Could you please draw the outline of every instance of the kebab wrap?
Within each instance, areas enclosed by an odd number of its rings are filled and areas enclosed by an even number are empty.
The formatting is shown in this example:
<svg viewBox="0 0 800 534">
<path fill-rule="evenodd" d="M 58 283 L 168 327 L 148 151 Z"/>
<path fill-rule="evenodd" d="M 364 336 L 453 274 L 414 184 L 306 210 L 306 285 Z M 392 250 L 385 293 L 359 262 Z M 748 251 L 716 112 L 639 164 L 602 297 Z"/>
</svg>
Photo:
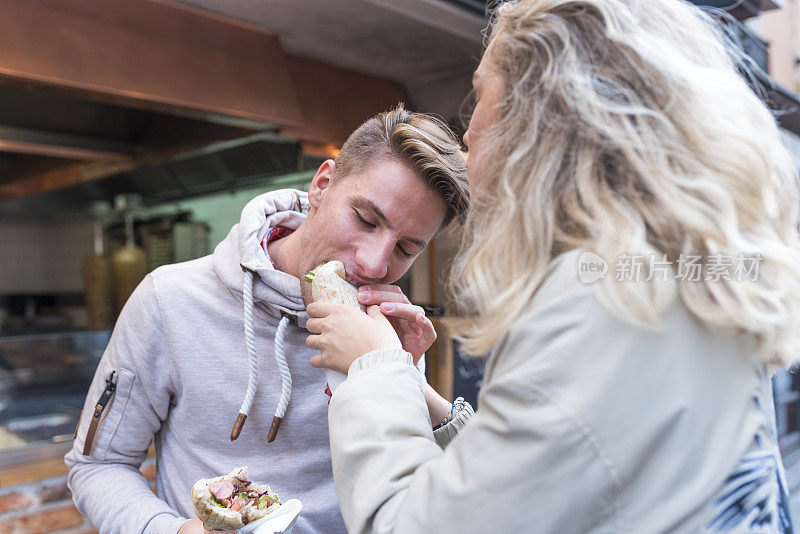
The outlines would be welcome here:
<svg viewBox="0 0 800 534">
<path fill-rule="evenodd" d="M 315 302 L 322 302 L 341 303 L 360 308 L 361 306 L 357 299 L 358 292 L 357 288 L 346 281 L 346 274 L 343 263 L 339 261 L 330 261 L 309 272 L 305 278 L 307 283 L 311 284 L 312 297 Z M 346 379 L 346 375 L 326 368 L 326 379 L 331 393 Z"/>
<path fill-rule="evenodd" d="M 228 474 L 213 478 L 197 480 L 190 491 L 195 512 L 207 530 L 232 530 L 241 528 L 250 523 L 262 518 L 275 511 L 281 506 L 277 496 L 268 485 L 255 483 L 247 479 L 247 466 L 234 469 Z"/>
</svg>

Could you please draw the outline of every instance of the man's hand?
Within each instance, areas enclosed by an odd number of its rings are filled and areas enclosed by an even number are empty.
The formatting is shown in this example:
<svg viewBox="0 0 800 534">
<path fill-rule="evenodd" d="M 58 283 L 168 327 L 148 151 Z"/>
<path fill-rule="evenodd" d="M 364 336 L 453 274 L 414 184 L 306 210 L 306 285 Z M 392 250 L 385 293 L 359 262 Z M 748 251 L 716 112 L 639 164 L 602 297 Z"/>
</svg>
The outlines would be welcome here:
<svg viewBox="0 0 800 534">
<path fill-rule="evenodd" d="M 215 534 L 233 534 L 236 532 L 231 530 L 227 531 L 207 531 L 204 527 L 202 522 L 199 518 L 195 518 L 190 520 L 183 524 L 181 528 L 179 529 L 178 534 L 205 534 L 209 532 L 213 532 Z"/>
<path fill-rule="evenodd" d="M 412 354 L 415 365 L 436 339 L 437 335 L 431 321 L 426 317 L 423 309 L 419 306 L 413 305 L 398 286 L 385 284 L 364 285 L 359 288 L 358 301 L 364 306 L 379 305 L 381 313 L 386 316 L 400 339 L 403 349 Z"/>
<path fill-rule="evenodd" d="M 333 303 L 315 302 L 306 307 L 310 317 L 305 326 L 311 334 L 305 342 L 309 348 L 319 350 L 321 354 L 311 357 L 311 366 L 331 369 L 346 374 L 352 362 L 362 355 L 375 349 L 391 347 L 401 348 L 401 343 L 392 326 L 377 306 L 368 306 L 366 314 L 357 308 L 343 304 Z"/>
</svg>

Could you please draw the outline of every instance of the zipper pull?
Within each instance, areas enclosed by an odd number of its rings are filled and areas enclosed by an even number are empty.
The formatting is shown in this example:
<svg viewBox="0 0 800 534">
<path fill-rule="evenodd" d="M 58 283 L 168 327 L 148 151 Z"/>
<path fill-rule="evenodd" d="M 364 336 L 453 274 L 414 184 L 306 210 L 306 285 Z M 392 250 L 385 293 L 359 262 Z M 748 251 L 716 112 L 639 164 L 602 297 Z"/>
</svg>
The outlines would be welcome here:
<svg viewBox="0 0 800 534">
<path fill-rule="evenodd" d="M 83 452 L 84 455 L 89 455 L 91 452 L 97 429 L 102 414 L 108 403 L 113 396 L 116 390 L 116 371 L 112 371 L 106 379 L 106 387 L 96 405 L 92 415 L 92 419 L 89 426 Z"/>
<path fill-rule="evenodd" d="M 114 393 L 116 389 L 116 382 L 115 378 L 116 374 L 116 371 L 111 371 L 109 375 L 105 380 L 107 385 L 100 399 L 96 405 L 104 409 L 111 397 Z"/>
</svg>

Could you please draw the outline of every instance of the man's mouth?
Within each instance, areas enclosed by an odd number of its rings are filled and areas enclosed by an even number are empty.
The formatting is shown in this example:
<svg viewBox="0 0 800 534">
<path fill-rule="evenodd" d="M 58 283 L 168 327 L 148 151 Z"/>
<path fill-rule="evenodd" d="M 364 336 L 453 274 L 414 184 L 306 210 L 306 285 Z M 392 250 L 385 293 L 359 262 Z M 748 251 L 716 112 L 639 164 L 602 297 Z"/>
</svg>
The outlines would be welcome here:
<svg viewBox="0 0 800 534">
<path fill-rule="evenodd" d="M 352 285 L 356 286 L 369 285 L 373 284 L 373 281 L 363 279 L 357 276 L 349 274 L 346 274 L 346 281 Z"/>
</svg>

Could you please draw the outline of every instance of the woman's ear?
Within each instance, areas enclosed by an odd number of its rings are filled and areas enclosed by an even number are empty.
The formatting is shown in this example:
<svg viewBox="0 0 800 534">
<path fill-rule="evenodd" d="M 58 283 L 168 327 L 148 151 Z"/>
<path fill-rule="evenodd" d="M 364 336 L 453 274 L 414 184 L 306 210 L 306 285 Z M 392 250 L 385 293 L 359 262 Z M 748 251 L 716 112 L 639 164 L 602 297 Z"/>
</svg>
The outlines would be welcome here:
<svg viewBox="0 0 800 534">
<path fill-rule="evenodd" d="M 331 184 L 335 170 L 335 162 L 331 158 L 323 162 L 312 179 L 310 184 L 308 193 L 309 197 L 309 202 L 313 208 L 318 209 L 326 192 Z"/>
</svg>

